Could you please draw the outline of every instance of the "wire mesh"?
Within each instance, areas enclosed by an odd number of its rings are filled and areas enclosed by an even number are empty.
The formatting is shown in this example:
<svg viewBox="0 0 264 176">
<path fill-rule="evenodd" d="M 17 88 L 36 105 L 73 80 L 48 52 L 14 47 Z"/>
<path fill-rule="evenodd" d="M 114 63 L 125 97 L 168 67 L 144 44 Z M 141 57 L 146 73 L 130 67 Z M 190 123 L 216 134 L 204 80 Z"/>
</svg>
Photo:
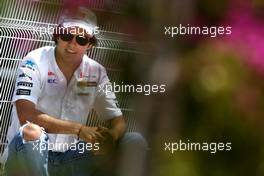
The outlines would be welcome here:
<svg viewBox="0 0 264 176">
<path fill-rule="evenodd" d="M 53 46 L 52 35 L 51 31 L 41 31 L 41 29 L 48 28 L 55 28 L 64 4 L 61 0 L 2 0 L 1 5 L 2 5 L 0 15 L 0 30 L 1 34 L 0 39 L 0 106 L 0 153 L 2 153 L 6 144 L 6 135 L 10 122 L 12 106 L 11 101 L 14 88 L 16 70 L 23 57 L 29 52 L 37 48 L 44 46 Z M 109 77 L 111 81 L 120 81 L 122 72 L 120 65 L 125 62 L 128 54 L 139 53 L 135 48 L 137 44 L 131 40 L 131 36 L 123 33 L 120 33 L 118 27 L 114 24 L 99 24 L 100 33 L 98 36 L 98 46 L 93 48 L 88 52 L 88 56 L 94 59 L 106 67 Z M 106 1 L 99 0 L 95 1 L 87 1 L 91 9 L 97 11 L 112 14 L 120 14 L 120 10 L 122 6 L 121 1 Z M 121 108 L 128 123 L 128 131 L 136 130 L 134 110 L 128 107 L 128 102 L 129 97 L 124 95 L 117 95 Z M 94 110 L 89 114 L 87 124 L 93 126 L 97 125 L 102 122 L 96 118 L 96 112 Z"/>
</svg>

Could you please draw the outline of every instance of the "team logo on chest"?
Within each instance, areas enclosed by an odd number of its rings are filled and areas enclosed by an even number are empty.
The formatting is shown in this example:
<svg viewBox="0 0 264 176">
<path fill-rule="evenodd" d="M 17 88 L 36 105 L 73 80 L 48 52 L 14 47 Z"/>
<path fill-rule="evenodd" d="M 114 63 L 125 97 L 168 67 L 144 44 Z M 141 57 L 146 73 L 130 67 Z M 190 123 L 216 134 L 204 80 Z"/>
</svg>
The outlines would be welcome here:
<svg viewBox="0 0 264 176">
<path fill-rule="evenodd" d="M 50 71 L 48 71 L 48 77 L 47 82 L 51 84 L 56 83 L 54 84 L 58 83 L 58 79 L 56 74 L 54 72 Z"/>
</svg>

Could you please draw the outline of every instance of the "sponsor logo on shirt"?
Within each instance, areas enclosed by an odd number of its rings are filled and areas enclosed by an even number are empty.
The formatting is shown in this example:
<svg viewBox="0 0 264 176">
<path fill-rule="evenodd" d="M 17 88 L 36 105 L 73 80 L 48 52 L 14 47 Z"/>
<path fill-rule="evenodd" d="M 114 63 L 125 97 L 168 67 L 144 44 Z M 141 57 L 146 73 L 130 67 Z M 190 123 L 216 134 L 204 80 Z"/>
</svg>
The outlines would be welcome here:
<svg viewBox="0 0 264 176">
<path fill-rule="evenodd" d="M 20 78 L 26 77 L 29 78 L 31 81 L 32 79 L 33 78 L 28 75 L 24 73 L 23 73 L 19 75 L 19 79 Z"/>
<path fill-rule="evenodd" d="M 86 79 L 93 78 L 97 78 L 97 76 L 95 75 L 89 75 L 85 74 L 81 71 L 79 74 L 79 78 L 88 78 Z"/>
<path fill-rule="evenodd" d="M 88 95 L 94 93 L 97 85 L 97 82 L 93 81 L 87 81 L 87 80 L 83 78 L 79 78 L 81 79 L 78 79 L 76 83 L 75 88 L 74 88 L 76 93 L 79 95 Z"/>
<path fill-rule="evenodd" d="M 48 76 L 56 76 L 55 73 L 51 72 L 50 70 L 48 73 Z"/>
<path fill-rule="evenodd" d="M 53 72 L 49 71 L 48 74 L 48 78 L 47 82 L 50 83 L 58 83 L 57 79 L 57 75 Z"/>
<path fill-rule="evenodd" d="M 81 71 L 79 75 L 80 78 L 84 77 L 83 76 L 83 72 Z"/>
<path fill-rule="evenodd" d="M 26 61 L 25 65 L 20 66 L 23 68 L 27 68 L 32 70 L 35 71 L 34 64 L 35 66 L 35 63 L 31 61 Z"/>
<path fill-rule="evenodd" d="M 48 79 L 48 83 L 58 83 L 57 80 L 58 79 Z"/>
<path fill-rule="evenodd" d="M 32 87 L 33 87 L 33 83 L 27 82 L 20 81 L 22 82 L 18 82 L 17 85 L 18 86 Z"/>
<path fill-rule="evenodd" d="M 119 104 L 117 99 L 116 98 L 113 100 L 116 106 L 116 107 L 120 108 L 120 104 Z"/>
<path fill-rule="evenodd" d="M 97 86 L 97 82 L 81 81 L 77 81 L 77 86 L 80 87 L 96 87 Z"/>
<path fill-rule="evenodd" d="M 17 95 L 30 95 L 31 94 L 31 90 L 25 89 L 17 89 L 16 94 Z"/>
<path fill-rule="evenodd" d="M 27 65 L 31 67 L 34 67 L 35 63 L 29 60 L 27 61 L 26 61 L 25 65 Z"/>
</svg>

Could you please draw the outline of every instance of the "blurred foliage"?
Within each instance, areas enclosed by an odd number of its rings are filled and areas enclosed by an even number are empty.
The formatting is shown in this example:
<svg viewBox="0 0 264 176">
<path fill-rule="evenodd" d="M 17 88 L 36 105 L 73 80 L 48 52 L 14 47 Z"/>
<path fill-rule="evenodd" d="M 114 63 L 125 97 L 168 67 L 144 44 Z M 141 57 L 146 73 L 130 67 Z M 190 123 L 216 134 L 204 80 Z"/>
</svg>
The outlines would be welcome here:
<svg viewBox="0 0 264 176">
<path fill-rule="evenodd" d="M 172 10 L 173 8 L 178 9 L 176 1 L 167 4 L 157 1 L 151 5 L 157 14 L 152 15 L 152 25 L 146 27 L 150 32 L 150 41 L 157 45 L 153 51 L 153 59 L 147 66 L 150 72 L 157 61 L 161 64 L 157 73 L 164 75 L 172 72 L 170 67 L 166 67 L 167 62 L 177 66 L 175 70 L 175 83 L 169 85 L 172 81 L 167 79 L 162 79 L 169 84 L 165 95 L 147 97 L 148 102 L 140 106 L 144 108 L 142 119 L 149 115 L 149 124 L 145 126 L 148 130 L 150 145 L 152 149 L 149 154 L 149 175 L 154 176 L 174 175 L 179 176 L 233 176 L 264 175 L 264 145 L 263 136 L 264 98 L 263 45 L 263 19 L 259 12 L 263 5 L 262 1 L 251 1 L 243 2 L 235 0 L 229 1 L 217 1 L 199 0 L 195 1 L 182 2 L 187 10 L 192 9 L 193 14 L 190 18 L 186 18 L 185 24 L 189 23 L 196 24 L 224 26 L 232 26 L 234 35 L 214 38 L 204 36 L 199 38 L 186 36 L 172 38 L 154 37 L 156 33 L 161 33 L 160 27 L 152 30 L 151 26 L 165 25 L 178 26 L 180 17 L 185 10 L 180 11 Z M 179 151 L 172 154 L 164 150 L 164 142 L 178 142 L 178 140 L 194 142 L 232 142 L 232 151 L 219 151 L 214 154 L 207 151 Z M 148 77 L 142 73 L 141 77 Z M 145 109 L 149 107 L 150 113 Z M 144 62 L 135 63 L 139 65 Z M 153 81 L 153 76 L 149 79 Z"/>
<path fill-rule="evenodd" d="M 263 78 L 257 74 L 239 59 L 243 57 L 220 41 L 215 43 L 211 42 L 202 44 L 193 51 L 183 56 L 178 62 L 181 71 L 177 87 L 178 94 L 176 106 L 180 111 L 180 113 L 171 115 L 171 118 L 176 116 L 181 119 L 177 134 L 173 132 L 165 135 L 159 136 L 159 131 L 154 143 L 155 146 L 152 158 L 154 160 L 152 164 L 158 164 L 151 175 L 165 175 L 194 176 L 199 175 L 203 176 L 240 175 L 264 175 L 264 170 L 263 165 L 264 161 L 263 125 L 263 118 L 264 113 L 263 109 L 264 89 Z M 219 151 L 213 155 L 207 151 L 179 151 L 172 154 L 164 151 L 163 141 L 172 142 L 178 142 L 180 139 L 186 142 L 190 139 L 190 142 L 232 142 L 232 151 Z"/>
</svg>

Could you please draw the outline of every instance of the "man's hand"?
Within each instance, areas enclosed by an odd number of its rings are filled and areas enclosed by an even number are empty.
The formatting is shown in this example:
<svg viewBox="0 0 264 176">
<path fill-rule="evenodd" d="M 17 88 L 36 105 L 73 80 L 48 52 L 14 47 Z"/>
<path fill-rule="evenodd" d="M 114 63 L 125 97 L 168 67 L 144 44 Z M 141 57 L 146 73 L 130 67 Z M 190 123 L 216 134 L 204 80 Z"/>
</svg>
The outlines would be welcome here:
<svg viewBox="0 0 264 176">
<path fill-rule="evenodd" d="M 29 123 L 28 121 L 26 126 L 24 126 L 23 131 L 23 139 L 27 141 L 34 141 L 38 139 L 39 139 L 39 138 L 41 135 L 42 131 L 44 131 L 44 128 L 30 122 Z"/>
<path fill-rule="evenodd" d="M 92 127 L 84 126 L 83 124 L 79 130 L 78 136 L 79 138 L 84 140 L 85 141 L 90 143 L 94 143 L 102 141 L 104 138 L 104 137 L 101 133 L 97 131 L 99 129 L 96 127 Z"/>
<path fill-rule="evenodd" d="M 103 137 L 101 141 L 100 139 L 100 149 L 94 153 L 95 155 L 111 153 L 114 151 L 115 145 L 115 141 L 110 129 L 100 126 L 97 128 L 97 132 L 99 132 Z"/>
</svg>

